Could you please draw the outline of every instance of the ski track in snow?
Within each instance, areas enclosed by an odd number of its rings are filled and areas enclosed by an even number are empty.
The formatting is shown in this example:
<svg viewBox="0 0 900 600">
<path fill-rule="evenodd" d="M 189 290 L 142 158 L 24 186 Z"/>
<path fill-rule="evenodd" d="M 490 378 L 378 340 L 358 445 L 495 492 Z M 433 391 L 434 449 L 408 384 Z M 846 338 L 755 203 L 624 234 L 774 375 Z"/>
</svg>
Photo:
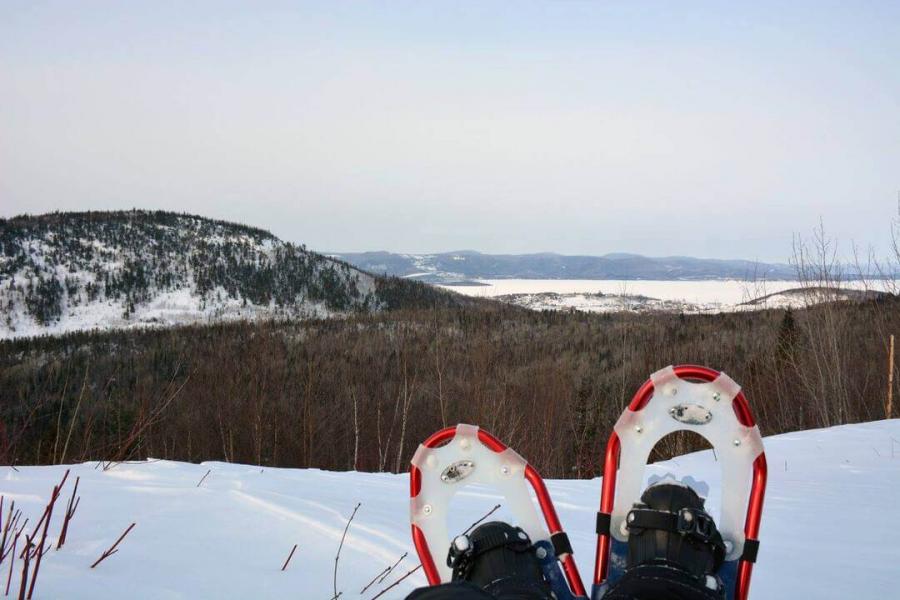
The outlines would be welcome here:
<svg viewBox="0 0 900 600">
<path fill-rule="evenodd" d="M 81 505 L 71 524 L 67 542 L 61 551 L 51 550 L 43 559 L 34 599 L 230 599 L 303 597 L 331 599 L 334 558 L 348 518 L 357 502 L 362 503 L 347 536 L 338 566 L 338 588 L 344 598 L 367 600 L 418 564 L 408 531 L 408 478 L 404 475 L 326 472 L 317 470 L 279 469 L 211 462 L 197 465 L 164 460 L 121 464 L 104 472 L 92 462 L 74 466 L 53 516 L 49 537 L 55 541 L 75 476 L 80 476 Z M 895 505 L 900 486 L 900 419 L 780 435 L 766 439 L 769 483 L 761 535 L 760 560 L 754 570 L 751 598 L 894 598 L 900 553 L 900 512 Z M 593 531 L 601 480 L 548 481 L 558 512 L 572 540 L 583 578 L 592 576 L 595 539 Z M 66 467 L 0 467 L 0 492 L 35 523 L 52 488 L 59 481 Z M 645 475 L 690 475 L 711 484 L 708 506 L 717 513 L 719 469 L 711 452 L 700 452 L 652 466 Z M 451 530 L 464 529 L 500 501 L 487 489 L 471 489 L 455 498 Z M 138 523 L 115 554 L 92 570 L 88 567 L 133 522 Z M 386 580 L 361 595 L 358 591 L 405 552 L 409 554 Z M 401 598 L 425 580 L 419 571 L 381 598 Z M 295 542 L 299 546 L 286 572 L 279 570 Z M 0 566 L 4 586 L 8 563 Z M 212 471 L 200 487 L 196 486 L 207 470 Z"/>
</svg>

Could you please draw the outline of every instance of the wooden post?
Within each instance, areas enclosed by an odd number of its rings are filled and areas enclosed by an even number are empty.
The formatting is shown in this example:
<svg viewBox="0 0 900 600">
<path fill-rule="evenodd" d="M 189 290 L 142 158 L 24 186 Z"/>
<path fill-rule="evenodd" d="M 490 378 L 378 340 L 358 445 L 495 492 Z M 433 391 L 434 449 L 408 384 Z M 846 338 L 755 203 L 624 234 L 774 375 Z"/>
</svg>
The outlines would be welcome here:
<svg viewBox="0 0 900 600">
<path fill-rule="evenodd" d="M 887 419 L 892 418 L 893 381 L 894 379 L 894 335 L 891 334 L 890 339 L 889 350 L 888 373 L 888 389 L 887 393 L 886 416 Z"/>
</svg>

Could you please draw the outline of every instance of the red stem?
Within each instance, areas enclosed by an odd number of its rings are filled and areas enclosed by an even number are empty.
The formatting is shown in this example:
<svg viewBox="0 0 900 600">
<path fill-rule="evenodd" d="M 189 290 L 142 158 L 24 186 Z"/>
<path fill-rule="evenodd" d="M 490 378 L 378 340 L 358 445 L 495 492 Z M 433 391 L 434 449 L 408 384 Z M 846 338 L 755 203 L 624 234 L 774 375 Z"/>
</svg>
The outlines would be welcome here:
<svg viewBox="0 0 900 600">
<path fill-rule="evenodd" d="M 102 554 L 100 558 L 93 564 L 91 566 L 92 569 L 96 567 L 102 561 L 117 551 L 116 548 L 119 544 L 131 530 L 135 527 L 136 523 L 132 523 L 122 534 L 112 546 Z"/>
<path fill-rule="evenodd" d="M 61 487 L 55 486 L 46 510 L 46 519 L 44 523 L 40 544 L 38 546 L 36 560 L 32 575 L 27 597 L 30 600 L 32 597 L 42 559 L 44 552 L 45 544 L 49 526 L 51 521 L 53 508 L 60 492 Z M 65 475 L 68 476 L 68 469 Z"/>
<path fill-rule="evenodd" d="M 54 487 L 53 495 L 41 518 L 35 527 L 31 537 L 34 538 L 44 522 L 48 515 L 47 514 L 56 500 L 62 488 L 66 481 L 70 471 L 71 470 L 67 469 L 59 485 Z M 23 558 L 21 554 L 19 558 Z"/>
<path fill-rule="evenodd" d="M 28 578 L 28 571 L 30 556 L 31 545 L 32 545 L 30 537 L 26 535 L 26 541 L 20 587 L 18 600 L 25 600 L 25 596 Z"/>
<path fill-rule="evenodd" d="M 409 571 L 392 584 L 373 597 L 371 600 L 375 600 L 384 594 L 391 589 L 398 585 L 404 580 L 415 572 L 423 566 L 420 563 L 418 566 Z"/>
<path fill-rule="evenodd" d="M 80 496 L 76 502 L 77 489 L 81 478 L 77 476 L 75 486 L 67 506 L 63 524 L 57 546 L 57 550 L 61 548 L 65 542 L 69 523 L 76 511 L 78 502 L 80 502 Z"/>
<path fill-rule="evenodd" d="M 19 536 L 17 534 L 13 540 L 12 549 L 12 555 L 13 557 L 10 562 L 9 571 L 6 586 L 5 592 L 5 596 L 8 596 L 11 582 L 13 567 L 15 560 L 15 550 L 17 542 Z"/>
</svg>

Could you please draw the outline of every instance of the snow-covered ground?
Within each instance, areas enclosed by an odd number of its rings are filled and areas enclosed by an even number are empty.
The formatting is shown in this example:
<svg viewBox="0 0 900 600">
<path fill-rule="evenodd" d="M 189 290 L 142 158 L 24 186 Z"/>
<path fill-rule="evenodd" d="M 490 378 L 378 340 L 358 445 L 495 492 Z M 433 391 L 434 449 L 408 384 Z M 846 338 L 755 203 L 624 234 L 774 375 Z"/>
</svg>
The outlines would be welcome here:
<svg viewBox="0 0 900 600">
<path fill-rule="evenodd" d="M 373 276 L 281 240 L 264 231 L 188 215 L 139 211 L 122 213 L 75 213 L 19 218 L 9 225 L 0 257 L 0 340 L 45 335 L 58 335 L 76 331 L 175 326 L 238 320 L 323 318 L 343 314 L 363 305 L 378 307 Z"/>
<path fill-rule="evenodd" d="M 408 531 L 408 478 L 402 475 L 347 473 L 268 468 L 218 463 L 190 464 L 161 461 L 121 464 L 105 471 L 92 464 L 75 465 L 52 519 L 51 538 L 58 536 L 64 506 L 77 474 L 82 498 L 63 549 L 45 554 L 34 599 L 193 599 L 332 598 L 334 558 L 348 517 L 358 502 L 362 504 L 350 528 L 338 565 L 337 588 L 344 598 L 368 600 L 418 564 Z M 900 485 L 900 419 L 780 435 L 765 439 L 769 466 L 769 484 L 762 529 L 760 557 L 753 576 L 752 597 L 759 599 L 800 598 L 896 598 L 900 543 L 900 510 L 896 507 Z M 594 523 L 601 481 L 548 481 L 559 514 L 571 538 L 583 577 L 593 572 Z M 59 481 L 67 467 L 0 467 L 0 493 L 23 509 L 32 522 L 39 518 L 52 486 Z M 693 475 L 712 484 L 708 506 L 717 506 L 718 466 L 711 452 L 701 452 L 652 466 L 647 474 Z M 457 498 L 451 529 L 462 530 L 501 500 L 486 490 L 472 489 Z M 132 521 L 138 523 L 117 552 L 92 570 L 90 566 Z M 381 598 L 400 598 L 425 580 L 418 572 Z M 366 584 L 405 553 L 409 554 L 385 581 L 360 594 Z M 286 571 L 280 570 L 294 543 L 300 545 Z M 0 570 L 5 585 L 8 562 Z M 15 572 L 11 595 L 17 590 Z"/>
<path fill-rule="evenodd" d="M 469 296 L 499 299 L 531 309 L 568 310 L 572 309 L 590 312 L 654 311 L 672 311 L 693 313 L 734 311 L 805 306 L 815 299 L 803 294 L 788 292 L 807 286 L 799 281 L 685 280 L 571 280 L 501 279 L 497 280 L 478 280 L 479 285 L 463 285 L 441 286 Z M 859 281 L 841 282 L 841 288 L 851 290 L 864 290 L 866 285 Z M 873 282 L 871 289 L 882 291 L 896 289 L 897 281 L 888 287 L 881 282 Z M 744 304 L 758 299 L 763 299 L 753 304 Z"/>
<path fill-rule="evenodd" d="M 57 320 L 48 325 L 41 325 L 19 308 L 15 310 L 8 324 L 0 324 L 0 339 L 11 339 L 45 335 L 60 335 L 76 331 L 124 329 L 141 329 L 151 327 L 168 327 L 195 324 L 206 324 L 225 321 L 277 319 L 285 317 L 300 318 L 323 318 L 336 315 L 320 302 L 300 302 L 288 309 L 280 308 L 273 302 L 266 306 L 250 303 L 244 304 L 241 300 L 228 297 L 224 291 L 217 290 L 212 293 L 212 300 L 205 300 L 189 287 L 156 293 L 152 300 L 135 306 L 132 313 L 125 317 L 126 304 L 125 300 L 108 300 L 69 306 Z"/>
</svg>

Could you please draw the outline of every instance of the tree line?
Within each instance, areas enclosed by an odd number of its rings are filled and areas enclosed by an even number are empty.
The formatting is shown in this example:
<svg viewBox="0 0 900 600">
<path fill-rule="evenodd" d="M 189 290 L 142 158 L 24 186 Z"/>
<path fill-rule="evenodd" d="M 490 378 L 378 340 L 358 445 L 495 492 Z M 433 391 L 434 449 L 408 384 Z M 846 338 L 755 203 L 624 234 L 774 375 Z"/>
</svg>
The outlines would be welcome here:
<svg viewBox="0 0 900 600">
<path fill-rule="evenodd" d="M 427 307 L 328 320 L 217 324 L 170 329 L 79 334 L 0 342 L 0 462 L 30 464 L 157 458 L 193 461 L 219 460 L 275 466 L 374 471 L 404 471 L 418 443 L 443 426 L 464 422 L 481 425 L 515 448 L 548 477 L 591 477 L 601 473 L 604 444 L 618 415 L 650 373 L 669 364 L 696 363 L 726 371 L 744 387 L 764 435 L 883 418 L 887 376 L 887 338 L 900 327 L 900 299 L 886 296 L 871 300 L 831 302 L 796 310 L 768 310 L 710 315 L 658 314 L 597 314 L 529 311 L 493 302 L 454 306 L 433 302 Z M 657 455 L 671 455 L 697 448 L 695 439 L 667 439 Z"/>
</svg>

